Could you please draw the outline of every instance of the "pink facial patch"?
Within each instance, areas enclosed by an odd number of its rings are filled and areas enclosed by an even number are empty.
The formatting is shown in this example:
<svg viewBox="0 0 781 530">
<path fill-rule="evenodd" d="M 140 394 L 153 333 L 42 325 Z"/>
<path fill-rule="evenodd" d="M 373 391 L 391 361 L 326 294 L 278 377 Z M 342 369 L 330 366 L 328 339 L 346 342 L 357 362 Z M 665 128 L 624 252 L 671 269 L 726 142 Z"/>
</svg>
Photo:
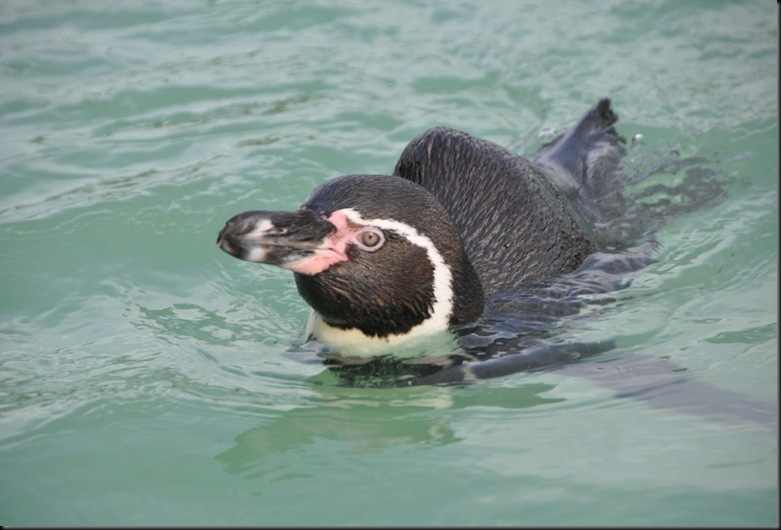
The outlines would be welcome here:
<svg viewBox="0 0 781 530">
<path fill-rule="evenodd" d="M 314 275 L 326 270 L 335 264 L 348 260 L 347 251 L 347 246 L 355 230 L 349 223 L 348 219 L 342 211 L 336 211 L 324 219 L 336 226 L 336 231 L 325 238 L 322 245 L 314 250 L 314 254 L 292 263 L 285 264 L 284 268 L 301 274 Z"/>
</svg>

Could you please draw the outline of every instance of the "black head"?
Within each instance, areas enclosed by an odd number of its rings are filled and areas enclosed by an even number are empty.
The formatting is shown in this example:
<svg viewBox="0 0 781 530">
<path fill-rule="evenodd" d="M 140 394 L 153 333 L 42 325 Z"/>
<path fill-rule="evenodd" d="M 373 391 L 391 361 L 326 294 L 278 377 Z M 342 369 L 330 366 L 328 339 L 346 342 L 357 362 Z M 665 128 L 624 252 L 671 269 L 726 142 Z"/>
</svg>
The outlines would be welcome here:
<svg viewBox="0 0 781 530">
<path fill-rule="evenodd" d="M 350 351 L 368 352 L 394 342 L 438 332 L 476 320 L 482 312 L 483 298 L 481 284 L 464 251 L 454 224 L 440 203 L 421 186 L 398 177 L 375 175 L 349 175 L 332 180 L 315 189 L 299 211 L 294 213 L 246 212 L 228 220 L 217 241 L 222 249 L 241 259 L 281 266 L 294 272 L 299 293 L 315 311 L 308 327 L 311 336 L 346 353 Z"/>
</svg>

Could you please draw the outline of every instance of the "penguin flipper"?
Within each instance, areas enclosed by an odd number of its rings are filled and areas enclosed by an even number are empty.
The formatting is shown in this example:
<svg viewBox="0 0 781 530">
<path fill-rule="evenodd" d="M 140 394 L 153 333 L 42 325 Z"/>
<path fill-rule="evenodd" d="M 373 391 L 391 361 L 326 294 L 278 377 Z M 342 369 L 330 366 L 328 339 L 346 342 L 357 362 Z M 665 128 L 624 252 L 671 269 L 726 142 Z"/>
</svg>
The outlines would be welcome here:
<svg viewBox="0 0 781 530">
<path fill-rule="evenodd" d="M 625 138 L 618 134 L 613 126 L 619 119 L 613 110 L 609 98 L 603 98 L 583 116 L 577 124 L 551 142 L 543 146 L 530 158 L 542 167 L 559 189 L 572 197 L 582 191 L 591 198 L 600 195 L 608 186 L 605 181 L 613 174 L 625 152 L 621 144 L 625 143 Z"/>
</svg>

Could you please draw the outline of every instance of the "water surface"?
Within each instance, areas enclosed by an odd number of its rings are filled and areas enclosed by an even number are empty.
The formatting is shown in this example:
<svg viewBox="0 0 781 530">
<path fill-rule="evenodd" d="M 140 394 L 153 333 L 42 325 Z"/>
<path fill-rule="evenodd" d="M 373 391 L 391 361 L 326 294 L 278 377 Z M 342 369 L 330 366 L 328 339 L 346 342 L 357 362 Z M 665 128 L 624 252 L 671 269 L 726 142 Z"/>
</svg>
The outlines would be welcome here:
<svg viewBox="0 0 781 530">
<path fill-rule="evenodd" d="M 612 97 L 622 135 L 645 138 L 626 158 L 631 171 L 641 171 L 664 153 L 706 157 L 730 185 L 724 203 L 680 218 L 657 234 L 665 259 L 637 274 L 615 304 L 571 332 L 580 340 L 614 339 L 618 346 L 598 365 L 610 371 L 613 359 L 647 358 L 673 363 L 688 382 L 777 407 L 778 104 L 777 99 L 777 6 L 769 2 L 675 1 L 589 2 L 87 2 L 6 1 L 0 4 L 0 347 L 0 523 L 10 525 L 774 525 L 778 523 L 778 424 L 752 421 L 747 408 L 731 420 L 626 397 L 597 379 L 559 371 L 517 374 L 468 386 L 371 389 L 335 386 L 320 367 L 281 354 L 299 339 L 308 313 L 288 272 L 239 262 L 218 251 L 213 240 L 227 217 L 247 209 L 294 209 L 321 181 L 347 173 L 388 173 L 408 140 L 435 124 L 458 128 L 527 154 L 570 125 L 602 96 Z M 643 381 L 643 369 L 622 366 L 627 381 Z"/>
</svg>

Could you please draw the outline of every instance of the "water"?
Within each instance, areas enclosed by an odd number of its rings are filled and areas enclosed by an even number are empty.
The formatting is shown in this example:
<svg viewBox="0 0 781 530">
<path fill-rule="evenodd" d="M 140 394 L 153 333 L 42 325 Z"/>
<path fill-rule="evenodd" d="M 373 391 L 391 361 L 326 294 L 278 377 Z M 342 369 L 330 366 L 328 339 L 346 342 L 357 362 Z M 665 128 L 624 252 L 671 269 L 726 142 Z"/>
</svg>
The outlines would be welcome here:
<svg viewBox="0 0 781 530">
<path fill-rule="evenodd" d="M 640 272 L 615 305 L 573 331 L 582 340 L 613 338 L 619 346 L 604 360 L 645 358 L 674 363 L 691 382 L 773 406 L 777 404 L 777 264 L 778 242 L 777 7 L 770 2 L 284 2 L 5 2 L 0 5 L 0 232 L 3 247 L 0 283 L 0 471 L 0 523 L 8 525 L 575 525 L 775 525 L 778 521 L 777 427 L 738 416 L 730 421 L 623 397 L 597 379 L 559 371 L 517 374 L 468 386 L 372 389 L 337 387 L 319 367 L 280 354 L 298 339 L 308 314 L 288 272 L 235 261 L 214 247 L 215 235 L 227 217 L 247 209 L 295 208 L 316 184 L 340 174 L 389 172 L 407 141 L 433 124 L 461 129 L 526 154 L 569 125 L 602 95 L 612 97 L 624 135 L 643 134 L 644 142 L 627 157 L 639 169 L 655 153 L 676 150 L 683 156 L 705 156 L 731 184 L 724 204 L 677 219 L 658 235 L 666 259 Z M 626 380 L 644 376 L 627 367 Z"/>
</svg>

